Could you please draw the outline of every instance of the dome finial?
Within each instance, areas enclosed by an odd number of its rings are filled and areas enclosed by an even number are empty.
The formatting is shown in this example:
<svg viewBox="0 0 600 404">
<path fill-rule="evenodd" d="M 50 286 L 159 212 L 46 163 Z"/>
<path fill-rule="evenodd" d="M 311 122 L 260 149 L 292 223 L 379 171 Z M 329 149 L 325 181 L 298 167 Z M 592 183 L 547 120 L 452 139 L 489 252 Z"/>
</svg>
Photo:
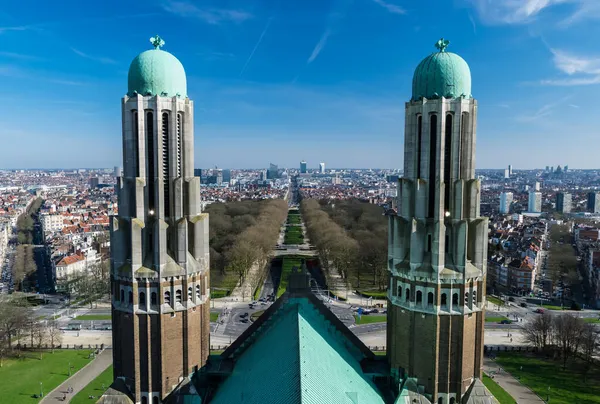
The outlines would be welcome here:
<svg viewBox="0 0 600 404">
<path fill-rule="evenodd" d="M 441 38 L 436 42 L 435 46 L 439 51 L 440 52 L 445 52 L 446 49 L 450 42 L 450 41 L 443 38 Z"/>
<path fill-rule="evenodd" d="M 155 36 L 150 38 L 150 42 L 151 42 L 155 49 L 160 49 L 163 45 L 164 47 L 165 43 L 163 39 L 160 36 L 156 35 Z"/>
</svg>

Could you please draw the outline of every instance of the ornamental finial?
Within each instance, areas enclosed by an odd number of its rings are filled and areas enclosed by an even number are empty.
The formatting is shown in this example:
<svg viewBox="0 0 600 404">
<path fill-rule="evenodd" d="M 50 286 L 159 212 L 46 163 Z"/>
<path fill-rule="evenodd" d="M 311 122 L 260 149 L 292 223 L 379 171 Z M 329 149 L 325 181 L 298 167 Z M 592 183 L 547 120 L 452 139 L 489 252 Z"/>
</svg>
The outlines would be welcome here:
<svg viewBox="0 0 600 404">
<path fill-rule="evenodd" d="M 443 38 L 441 38 L 436 42 L 435 46 L 439 51 L 440 52 L 445 52 L 446 49 L 450 42 L 450 41 Z"/>
<path fill-rule="evenodd" d="M 164 47 L 165 43 L 163 39 L 159 36 L 157 35 L 155 36 L 150 38 L 150 42 L 151 42 L 155 49 L 160 49 L 163 45 Z"/>
</svg>

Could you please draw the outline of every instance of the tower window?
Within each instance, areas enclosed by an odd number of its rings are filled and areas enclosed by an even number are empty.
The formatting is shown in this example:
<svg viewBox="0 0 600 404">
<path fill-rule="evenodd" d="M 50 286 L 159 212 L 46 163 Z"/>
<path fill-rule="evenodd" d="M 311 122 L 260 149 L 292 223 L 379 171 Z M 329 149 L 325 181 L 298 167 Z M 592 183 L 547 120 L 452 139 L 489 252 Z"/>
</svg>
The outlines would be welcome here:
<svg viewBox="0 0 600 404">
<path fill-rule="evenodd" d="M 477 295 L 476 291 L 473 291 L 472 294 L 472 301 L 473 305 L 476 305 L 477 301 Z"/>
<path fill-rule="evenodd" d="M 140 309 L 144 309 L 145 311 L 146 305 L 146 297 L 144 292 L 139 292 L 138 297 L 138 305 Z"/>
<path fill-rule="evenodd" d="M 427 252 L 431 252 L 432 250 L 432 238 L 431 234 L 428 234 L 427 239 Z"/>
<path fill-rule="evenodd" d="M 196 285 L 196 297 L 197 299 L 201 299 L 201 292 L 200 285 Z"/>
<path fill-rule="evenodd" d="M 182 301 L 182 292 L 179 288 L 177 291 L 176 289 L 176 303 L 180 303 L 181 305 Z"/>
<path fill-rule="evenodd" d="M 434 302 L 434 294 L 431 292 L 429 292 L 428 295 L 428 306 L 432 306 Z"/>
<path fill-rule="evenodd" d="M 452 397 L 451 396 L 449 404 L 455 404 L 455 399 L 456 398 Z"/>
<path fill-rule="evenodd" d="M 139 150 L 139 144 L 138 121 L 138 113 L 135 109 L 133 112 L 132 110 L 133 136 L 134 143 L 135 167 L 135 176 L 139 178 L 139 165 L 140 161 Z"/>
<path fill-rule="evenodd" d="M 153 306 L 157 305 L 157 296 L 156 292 L 152 292 L 151 295 L 151 305 Z"/>
<path fill-rule="evenodd" d="M 401 298 L 402 296 L 402 286 L 398 286 L 397 291 L 398 289 L 398 297 Z"/>
<path fill-rule="evenodd" d="M 128 304 L 133 304 L 133 295 L 132 291 L 129 291 L 128 294 Z"/>
<path fill-rule="evenodd" d="M 421 162 L 422 128 L 422 115 L 418 115 L 417 120 L 417 154 L 416 152 L 417 158 L 417 173 L 416 177 L 417 179 L 421 178 Z"/>
<path fill-rule="evenodd" d="M 436 179 L 436 175 L 437 167 L 436 163 L 437 139 L 437 115 L 433 114 L 430 118 L 429 160 L 429 183 L 428 206 L 428 217 L 433 218 L 435 213 Z"/>
<path fill-rule="evenodd" d="M 190 287 L 188 287 L 188 300 L 193 300 L 193 289 L 190 285 Z"/>
<path fill-rule="evenodd" d="M 410 299 L 410 290 L 411 289 L 407 288 L 406 287 L 405 300 L 408 302 Z"/>
<path fill-rule="evenodd" d="M 170 217 L 170 206 L 169 189 L 170 189 L 169 178 L 169 117 L 168 113 L 163 113 L 162 116 L 162 173 L 164 192 L 163 190 L 164 202 L 164 212 L 166 217 Z"/>
<path fill-rule="evenodd" d="M 438 399 L 438 404 L 443 404 L 443 399 L 444 398 L 440 397 Z"/>
<path fill-rule="evenodd" d="M 463 166 L 463 151 L 466 146 L 465 141 L 466 143 L 466 133 L 468 121 L 468 113 L 463 112 L 461 118 L 461 123 L 460 138 L 458 144 L 459 145 L 458 150 L 458 154 L 457 158 L 458 164 L 458 177 L 461 178 L 463 174 L 461 173 Z"/>
<path fill-rule="evenodd" d="M 452 305 L 454 306 L 458 306 L 459 302 L 458 294 L 456 293 L 455 292 L 452 296 Z"/>
<path fill-rule="evenodd" d="M 171 295 L 170 291 L 165 291 L 164 294 L 164 304 L 170 305 L 171 303 Z"/>
<path fill-rule="evenodd" d="M 154 142 L 153 113 L 149 111 L 146 115 L 146 127 L 147 131 L 146 134 L 147 142 L 146 153 L 147 159 L 148 197 L 148 205 L 149 211 L 154 211 L 155 207 L 155 187 L 154 189 L 156 175 L 154 157 L 155 157 Z"/>
<path fill-rule="evenodd" d="M 421 291 L 417 291 L 416 296 L 416 303 L 418 304 L 422 304 L 422 293 Z"/>
<path fill-rule="evenodd" d="M 446 293 L 442 293 L 441 298 L 441 306 L 447 306 L 447 295 Z"/>
<path fill-rule="evenodd" d="M 176 145 L 177 151 L 176 149 L 177 154 L 176 167 L 176 175 L 177 177 L 181 177 L 181 143 L 182 127 L 183 123 L 182 120 L 182 116 L 181 114 L 177 114 L 177 128 Z"/>
<path fill-rule="evenodd" d="M 445 191 L 444 200 L 444 212 L 449 211 L 450 207 L 451 174 L 452 164 L 451 166 L 452 158 L 452 130 L 453 118 L 452 114 L 447 114 L 446 117 L 445 127 L 444 156 L 444 193 Z"/>
<path fill-rule="evenodd" d="M 465 305 L 468 305 L 469 303 L 469 292 L 466 292 L 465 295 Z"/>
<path fill-rule="evenodd" d="M 143 396 L 142 399 L 142 404 L 148 404 L 148 401 L 146 396 Z"/>
<path fill-rule="evenodd" d="M 445 236 L 445 252 L 448 253 L 449 251 L 449 236 L 447 233 Z"/>
</svg>

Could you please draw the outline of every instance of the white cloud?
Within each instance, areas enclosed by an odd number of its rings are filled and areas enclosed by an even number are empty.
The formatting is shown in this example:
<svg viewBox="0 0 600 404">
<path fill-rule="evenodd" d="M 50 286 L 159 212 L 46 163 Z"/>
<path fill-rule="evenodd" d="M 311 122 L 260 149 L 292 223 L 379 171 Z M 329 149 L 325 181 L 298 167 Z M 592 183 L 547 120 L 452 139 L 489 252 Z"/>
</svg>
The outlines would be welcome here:
<svg viewBox="0 0 600 404">
<path fill-rule="evenodd" d="M 80 51 L 74 48 L 71 48 L 72 51 L 80 57 L 94 61 L 105 64 L 116 64 L 118 63 L 114 60 L 109 58 L 93 56 Z"/>
<path fill-rule="evenodd" d="M 572 95 L 569 95 L 558 100 L 554 102 L 546 104 L 539 108 L 538 110 L 531 114 L 517 117 L 517 120 L 523 122 L 531 122 L 539 119 L 543 117 L 551 115 L 556 108 L 562 105 L 567 101 L 572 98 Z"/>
<path fill-rule="evenodd" d="M 240 10 L 216 8 L 202 8 L 195 5 L 190 2 L 184 1 L 168 1 L 162 5 L 163 9 L 173 14 L 183 17 L 193 17 L 204 21 L 209 24 L 216 25 L 225 22 L 229 22 L 240 23 L 253 17 L 250 13 Z"/>
<path fill-rule="evenodd" d="M 402 8 L 401 7 L 391 3 L 389 3 L 383 0 L 373 0 L 375 3 L 381 6 L 391 13 L 395 14 L 399 14 L 401 15 L 406 14 L 406 11 Z"/>
<path fill-rule="evenodd" d="M 561 50 L 551 49 L 554 64 L 557 69 L 569 76 L 568 78 L 548 79 L 542 80 L 540 84 L 555 86 L 576 86 L 600 84 L 600 57 L 595 57 L 575 55 Z"/>
<path fill-rule="evenodd" d="M 485 23 L 493 25 L 502 24 L 524 24 L 532 21 L 541 14 L 554 6 L 562 4 L 570 4 L 570 14 L 566 17 L 559 21 L 559 25 L 565 27 L 583 19 L 596 18 L 600 18 L 600 1 L 596 0 L 465 0 L 477 10 L 479 18 Z"/>
<path fill-rule="evenodd" d="M 325 47 L 327 40 L 331 33 L 331 31 L 329 28 L 324 31 L 319 41 L 315 46 L 310 56 L 307 61 L 307 64 L 309 64 L 315 60 L 318 56 L 324 47 Z"/>
</svg>

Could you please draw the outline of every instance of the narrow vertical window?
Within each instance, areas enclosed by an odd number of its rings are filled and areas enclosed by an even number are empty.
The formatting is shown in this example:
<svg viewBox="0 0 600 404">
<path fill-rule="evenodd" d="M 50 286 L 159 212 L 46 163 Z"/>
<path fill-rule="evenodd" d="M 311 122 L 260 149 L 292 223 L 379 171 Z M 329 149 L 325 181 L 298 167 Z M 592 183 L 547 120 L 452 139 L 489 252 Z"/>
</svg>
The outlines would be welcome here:
<svg viewBox="0 0 600 404">
<path fill-rule="evenodd" d="M 177 137 L 176 141 L 177 153 L 177 159 L 176 163 L 177 177 L 181 177 L 181 167 L 182 163 L 181 158 L 181 149 L 182 127 L 182 116 L 181 114 L 177 114 Z"/>
<path fill-rule="evenodd" d="M 138 305 L 141 310 L 145 310 L 146 308 L 146 297 L 144 292 L 140 292 L 138 295 Z"/>
<path fill-rule="evenodd" d="M 429 292 L 428 295 L 428 306 L 432 306 L 434 302 L 434 294 L 431 292 Z"/>
<path fill-rule="evenodd" d="M 441 306 L 447 306 L 447 295 L 446 293 L 442 293 L 441 298 Z"/>
<path fill-rule="evenodd" d="M 188 300 L 193 300 L 193 289 L 190 285 L 190 287 L 188 287 Z"/>
<path fill-rule="evenodd" d="M 151 305 L 153 306 L 157 305 L 157 296 L 156 292 L 152 292 L 151 295 Z"/>
<path fill-rule="evenodd" d="M 147 131 L 146 136 L 147 141 L 146 154 L 147 165 L 148 191 L 148 201 L 149 211 L 154 212 L 155 204 L 155 188 L 154 190 L 156 176 L 154 159 L 155 155 L 154 150 L 154 139 L 153 116 L 153 112 L 148 112 L 146 115 L 146 127 Z"/>
<path fill-rule="evenodd" d="M 428 217 L 433 218 L 435 210 L 436 178 L 436 174 L 437 166 L 436 162 L 437 140 L 437 115 L 433 114 L 430 118 L 430 128 L 429 151 L 429 184 L 428 207 Z"/>
<path fill-rule="evenodd" d="M 431 234 L 428 234 L 427 239 L 427 252 L 431 252 L 432 250 L 432 238 Z"/>
<path fill-rule="evenodd" d="M 458 178 L 462 178 L 463 174 L 462 175 L 463 161 L 463 152 L 465 148 L 466 134 L 467 127 L 468 121 L 468 113 L 463 112 L 461 117 L 461 121 L 460 138 L 458 144 L 458 154 L 457 158 L 458 164 Z"/>
<path fill-rule="evenodd" d="M 163 157 L 162 166 L 162 175 L 164 191 L 164 211 L 165 217 L 170 217 L 170 206 L 169 189 L 170 189 L 169 178 L 169 117 L 168 113 L 162 113 L 162 159 Z"/>
<path fill-rule="evenodd" d="M 445 253 L 448 253 L 449 251 L 449 236 L 447 233 L 445 236 Z"/>
<path fill-rule="evenodd" d="M 176 289 L 176 294 L 175 299 L 176 297 L 176 303 L 182 303 L 182 292 L 179 288 L 177 291 Z"/>
<path fill-rule="evenodd" d="M 452 114 L 447 114 L 446 117 L 445 127 L 444 156 L 444 187 L 445 191 L 444 202 L 444 212 L 448 212 L 450 208 L 450 200 L 452 159 L 452 130 L 453 118 Z"/>
<path fill-rule="evenodd" d="M 138 113 L 135 109 L 132 113 L 132 128 L 134 144 L 135 167 L 135 176 L 139 178 L 139 165 L 140 161 L 139 150 L 139 144 L 138 121 Z"/>
<path fill-rule="evenodd" d="M 171 303 L 171 296 L 170 291 L 165 291 L 164 294 L 164 304 L 170 305 Z"/>
<path fill-rule="evenodd" d="M 459 304 L 458 293 L 454 293 L 452 296 L 452 304 L 453 306 L 457 306 Z"/>
<path fill-rule="evenodd" d="M 422 136 L 422 115 L 418 115 L 417 120 L 417 143 L 416 148 L 417 162 L 417 173 L 416 177 L 417 179 L 421 178 L 421 158 Z"/>
<path fill-rule="evenodd" d="M 417 291 L 416 296 L 416 303 L 418 304 L 422 304 L 422 293 L 421 291 Z"/>
<path fill-rule="evenodd" d="M 406 287 L 405 300 L 408 302 L 410 299 L 410 290 L 411 289 L 407 288 Z"/>
</svg>

